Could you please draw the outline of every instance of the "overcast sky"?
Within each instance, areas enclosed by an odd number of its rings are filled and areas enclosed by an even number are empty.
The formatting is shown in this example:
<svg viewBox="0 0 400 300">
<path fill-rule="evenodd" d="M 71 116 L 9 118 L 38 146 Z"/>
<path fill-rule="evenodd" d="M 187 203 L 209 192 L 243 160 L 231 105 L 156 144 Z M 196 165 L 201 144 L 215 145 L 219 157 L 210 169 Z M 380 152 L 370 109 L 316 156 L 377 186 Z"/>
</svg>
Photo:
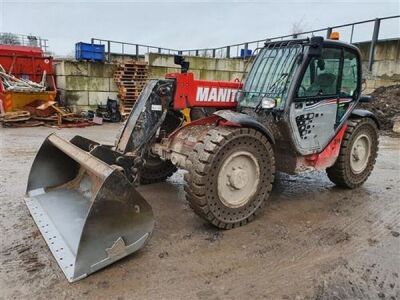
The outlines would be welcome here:
<svg viewBox="0 0 400 300">
<path fill-rule="evenodd" d="M 293 23 L 299 23 L 303 29 L 308 30 L 373 18 L 400 14 L 400 0 L 364 1 L 271 1 L 18 1 L 0 0 L 0 32 L 8 32 L 37 35 L 49 40 L 50 50 L 60 55 L 71 54 L 75 43 L 80 41 L 89 42 L 92 37 L 182 49 L 214 47 L 277 36 L 290 33 Z M 400 37 L 400 25 L 398 19 L 382 22 L 382 37 Z M 373 25 L 356 26 L 355 37 L 361 40 L 369 39 Z M 343 31 L 343 36 L 349 33 Z"/>
</svg>

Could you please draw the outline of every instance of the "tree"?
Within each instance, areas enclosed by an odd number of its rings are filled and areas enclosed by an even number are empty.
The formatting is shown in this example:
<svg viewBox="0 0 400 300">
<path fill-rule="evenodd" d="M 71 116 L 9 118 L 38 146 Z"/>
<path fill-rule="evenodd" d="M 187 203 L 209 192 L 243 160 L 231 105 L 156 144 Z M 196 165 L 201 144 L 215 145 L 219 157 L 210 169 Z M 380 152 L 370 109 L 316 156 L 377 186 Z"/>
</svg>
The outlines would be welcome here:
<svg viewBox="0 0 400 300">
<path fill-rule="evenodd" d="M 291 32 L 295 38 L 299 38 L 301 35 L 299 34 L 307 30 L 307 26 L 302 17 L 302 19 L 299 20 L 292 23 Z"/>
</svg>

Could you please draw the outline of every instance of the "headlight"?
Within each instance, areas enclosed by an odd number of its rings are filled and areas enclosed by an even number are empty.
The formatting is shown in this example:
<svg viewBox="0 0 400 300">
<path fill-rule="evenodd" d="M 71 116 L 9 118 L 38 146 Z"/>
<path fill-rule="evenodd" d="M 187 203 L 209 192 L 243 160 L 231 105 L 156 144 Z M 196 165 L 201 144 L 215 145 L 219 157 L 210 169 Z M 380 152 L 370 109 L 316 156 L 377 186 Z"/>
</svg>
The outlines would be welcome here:
<svg viewBox="0 0 400 300">
<path fill-rule="evenodd" d="M 267 97 L 266 97 L 262 98 L 261 108 L 262 107 L 264 109 L 271 109 L 275 107 L 276 107 L 277 103 L 275 99 Z"/>
</svg>

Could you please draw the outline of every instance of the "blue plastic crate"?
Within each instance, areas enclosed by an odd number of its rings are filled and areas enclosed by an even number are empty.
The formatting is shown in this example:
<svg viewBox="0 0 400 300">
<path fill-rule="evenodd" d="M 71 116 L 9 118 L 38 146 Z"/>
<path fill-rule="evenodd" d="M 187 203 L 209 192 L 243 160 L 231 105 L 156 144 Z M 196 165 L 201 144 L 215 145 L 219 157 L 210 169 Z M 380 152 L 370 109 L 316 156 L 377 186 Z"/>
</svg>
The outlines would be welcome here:
<svg viewBox="0 0 400 300">
<path fill-rule="evenodd" d="M 248 57 L 252 55 L 252 50 L 250 49 L 246 49 L 242 48 L 241 50 L 240 48 L 240 57 Z"/>
<path fill-rule="evenodd" d="M 80 42 L 75 44 L 75 56 L 76 60 L 86 60 L 101 61 L 105 61 L 105 45 L 93 44 L 92 44 Z"/>
</svg>

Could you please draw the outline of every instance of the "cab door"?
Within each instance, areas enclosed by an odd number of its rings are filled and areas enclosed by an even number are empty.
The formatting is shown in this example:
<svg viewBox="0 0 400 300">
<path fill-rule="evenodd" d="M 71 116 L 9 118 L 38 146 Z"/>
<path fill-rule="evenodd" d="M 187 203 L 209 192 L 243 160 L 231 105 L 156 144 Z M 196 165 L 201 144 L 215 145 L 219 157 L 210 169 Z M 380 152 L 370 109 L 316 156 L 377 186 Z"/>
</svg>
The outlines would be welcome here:
<svg viewBox="0 0 400 300">
<path fill-rule="evenodd" d="M 337 129 L 346 117 L 346 112 L 349 112 L 351 105 L 356 103 L 358 84 L 358 68 L 357 55 L 349 53 L 345 50 L 341 48 L 323 48 L 320 56 L 309 58 L 308 63 L 304 71 L 297 89 L 295 97 L 290 108 L 290 123 L 293 130 L 293 135 L 298 151 L 303 155 L 321 152 L 336 134 Z M 342 76 L 346 73 L 346 77 Z"/>
</svg>

